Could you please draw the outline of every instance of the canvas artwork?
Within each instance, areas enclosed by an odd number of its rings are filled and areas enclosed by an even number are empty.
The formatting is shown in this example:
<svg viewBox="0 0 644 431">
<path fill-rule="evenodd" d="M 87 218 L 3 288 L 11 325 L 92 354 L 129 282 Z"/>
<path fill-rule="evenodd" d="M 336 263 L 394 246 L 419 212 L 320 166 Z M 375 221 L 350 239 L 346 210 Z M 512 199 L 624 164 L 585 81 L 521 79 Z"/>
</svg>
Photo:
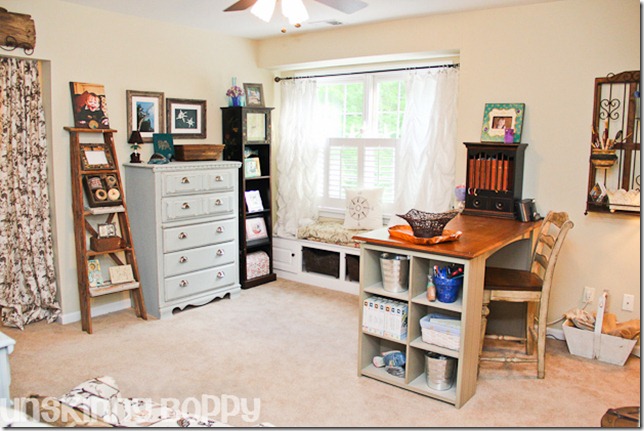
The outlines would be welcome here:
<svg viewBox="0 0 644 431">
<path fill-rule="evenodd" d="M 70 87 L 71 93 L 75 127 L 79 128 L 98 129 L 109 129 L 109 119 L 105 91 L 103 85 L 86 83 L 70 82 Z"/>
</svg>

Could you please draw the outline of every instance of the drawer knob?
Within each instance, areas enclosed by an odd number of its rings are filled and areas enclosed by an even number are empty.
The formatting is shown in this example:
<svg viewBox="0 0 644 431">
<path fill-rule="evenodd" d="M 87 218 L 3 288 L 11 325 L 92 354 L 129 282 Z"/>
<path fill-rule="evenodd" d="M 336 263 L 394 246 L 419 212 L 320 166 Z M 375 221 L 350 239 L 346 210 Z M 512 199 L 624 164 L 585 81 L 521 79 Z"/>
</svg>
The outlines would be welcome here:
<svg viewBox="0 0 644 431">
<path fill-rule="evenodd" d="M 186 280 L 181 280 L 181 283 L 180 281 L 179 286 L 183 288 L 188 286 L 189 282 Z"/>
<path fill-rule="evenodd" d="M 225 276 L 225 272 L 223 271 L 218 271 L 217 274 L 217 278 L 220 279 L 224 278 Z"/>
<path fill-rule="evenodd" d="M 223 180 L 222 176 L 218 175 L 216 176 L 215 177 L 215 181 L 218 182 L 222 182 Z"/>
<path fill-rule="evenodd" d="M 224 232 L 224 228 L 222 226 L 218 226 L 220 227 L 217 227 L 216 232 L 218 233 L 222 233 Z"/>
<path fill-rule="evenodd" d="M 223 256 L 225 253 L 223 249 L 218 249 L 216 253 L 217 256 Z"/>
<path fill-rule="evenodd" d="M 184 184 L 189 184 L 190 182 L 189 178 L 188 177 L 184 177 L 181 179 L 181 183 Z"/>
<path fill-rule="evenodd" d="M 186 234 L 183 232 L 181 232 L 178 236 L 178 237 L 180 240 L 185 239 L 187 238 L 187 234 Z"/>
<path fill-rule="evenodd" d="M 223 203 L 221 199 L 217 199 L 215 202 L 216 207 L 217 206 L 221 206 Z"/>
<path fill-rule="evenodd" d="M 190 205 L 186 202 L 182 204 L 181 208 L 185 210 L 186 209 L 190 209 Z"/>
<path fill-rule="evenodd" d="M 188 260 L 188 258 L 184 256 L 182 256 L 181 258 L 180 256 L 179 263 L 181 263 L 182 264 L 187 262 Z"/>
</svg>

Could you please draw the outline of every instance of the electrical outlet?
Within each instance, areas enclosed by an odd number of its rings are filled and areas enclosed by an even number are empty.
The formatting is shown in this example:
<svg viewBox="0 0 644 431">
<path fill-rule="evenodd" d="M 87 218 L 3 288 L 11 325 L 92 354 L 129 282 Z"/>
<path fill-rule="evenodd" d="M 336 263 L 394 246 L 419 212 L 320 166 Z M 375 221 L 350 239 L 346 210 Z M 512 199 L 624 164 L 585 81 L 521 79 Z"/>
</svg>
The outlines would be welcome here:
<svg viewBox="0 0 644 431">
<path fill-rule="evenodd" d="M 586 286 L 584 287 L 583 296 L 583 302 L 591 302 L 594 300 L 595 294 L 595 288 L 594 288 Z"/>
<path fill-rule="evenodd" d="M 623 297 L 622 310 L 629 311 L 633 311 L 634 307 L 634 295 L 628 294 L 624 294 Z"/>
</svg>

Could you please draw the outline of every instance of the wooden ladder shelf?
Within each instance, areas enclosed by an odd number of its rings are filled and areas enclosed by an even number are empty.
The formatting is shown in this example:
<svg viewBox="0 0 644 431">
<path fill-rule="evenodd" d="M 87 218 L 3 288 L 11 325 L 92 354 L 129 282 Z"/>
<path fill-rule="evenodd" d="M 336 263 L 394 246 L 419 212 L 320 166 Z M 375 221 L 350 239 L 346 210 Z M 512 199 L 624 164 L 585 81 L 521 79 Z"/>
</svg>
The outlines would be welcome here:
<svg viewBox="0 0 644 431">
<path fill-rule="evenodd" d="M 142 292 L 125 199 L 122 192 L 123 188 L 114 144 L 113 129 L 91 129 L 64 127 L 70 134 L 72 201 L 74 219 L 76 258 L 82 329 L 92 334 L 91 298 L 129 290 L 136 316 L 148 320 Z M 90 285 L 89 263 L 104 257 L 113 266 L 130 265 L 133 279 L 129 278 L 122 281 Z M 102 133 L 103 143 L 80 144 L 80 134 Z M 101 226 L 108 229 L 107 237 L 101 230 Z M 101 185 L 94 190 L 95 185 Z"/>
</svg>

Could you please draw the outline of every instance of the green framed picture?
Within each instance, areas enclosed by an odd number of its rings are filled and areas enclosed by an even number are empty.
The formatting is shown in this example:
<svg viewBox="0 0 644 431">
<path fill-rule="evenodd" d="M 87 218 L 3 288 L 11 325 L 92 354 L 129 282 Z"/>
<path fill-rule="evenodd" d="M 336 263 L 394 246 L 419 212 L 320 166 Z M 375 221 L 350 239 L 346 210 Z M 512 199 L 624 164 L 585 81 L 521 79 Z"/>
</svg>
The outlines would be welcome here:
<svg viewBox="0 0 644 431">
<path fill-rule="evenodd" d="M 164 134 L 159 133 L 155 133 L 153 136 L 153 140 L 154 152 L 163 155 L 169 162 L 175 158 L 175 151 L 173 143 L 173 135 L 168 133 Z"/>
<path fill-rule="evenodd" d="M 521 142 L 521 137 L 525 108 L 525 103 L 486 103 L 484 111 L 481 135 L 481 142 L 496 142 L 517 143 Z M 505 139 L 509 129 L 513 129 L 513 137 L 511 131 L 509 135 L 509 140 Z"/>
</svg>

